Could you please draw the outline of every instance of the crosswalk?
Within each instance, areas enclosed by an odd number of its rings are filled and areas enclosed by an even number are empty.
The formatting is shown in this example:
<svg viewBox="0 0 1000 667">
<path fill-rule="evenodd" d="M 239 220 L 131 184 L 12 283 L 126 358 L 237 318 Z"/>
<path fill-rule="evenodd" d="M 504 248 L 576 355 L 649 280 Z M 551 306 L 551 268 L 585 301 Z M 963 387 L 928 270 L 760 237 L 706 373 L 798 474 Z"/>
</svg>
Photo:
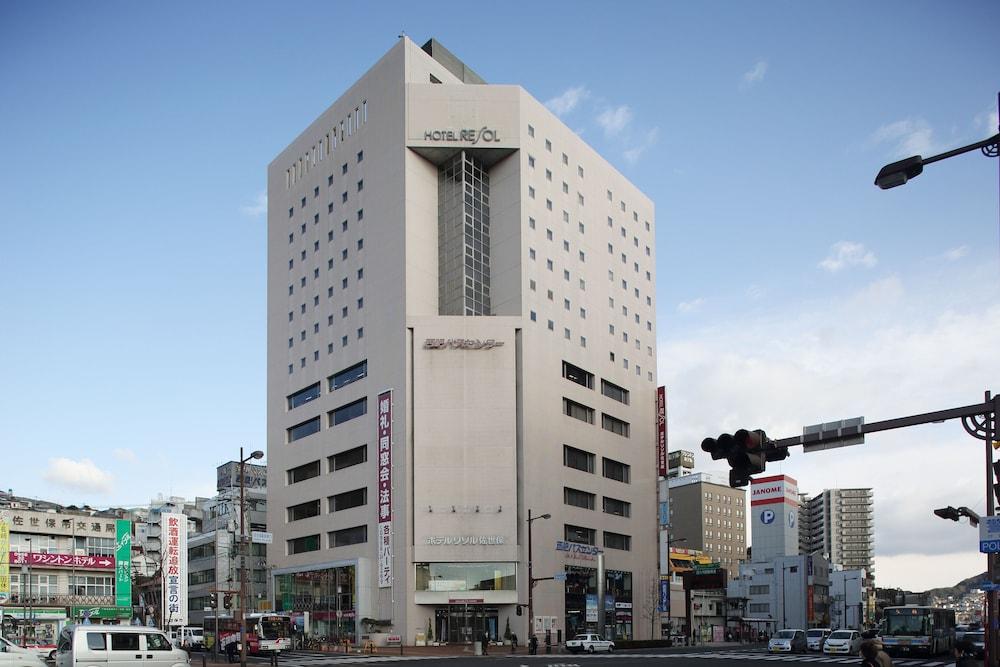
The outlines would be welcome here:
<svg viewBox="0 0 1000 667">
<path fill-rule="evenodd" d="M 404 656 L 388 654 L 337 654 L 303 651 L 285 651 L 280 654 L 278 663 L 280 667 L 319 667 L 323 665 L 357 662 L 371 663 L 382 662 L 396 662 L 446 659 L 452 656 Z M 257 664 L 265 665 L 269 664 L 269 658 L 262 658 L 251 661 Z"/>
<path fill-rule="evenodd" d="M 685 659 L 720 659 L 737 661 L 742 660 L 804 663 L 833 664 L 845 664 L 860 665 L 860 658 L 856 656 L 835 657 L 822 654 L 771 654 L 762 648 L 757 650 L 741 651 L 726 650 L 691 653 L 639 654 L 630 654 L 629 657 L 636 658 Z M 893 667 L 940 667 L 953 664 L 954 661 L 943 660 L 939 658 L 915 659 L 893 659 Z"/>
</svg>

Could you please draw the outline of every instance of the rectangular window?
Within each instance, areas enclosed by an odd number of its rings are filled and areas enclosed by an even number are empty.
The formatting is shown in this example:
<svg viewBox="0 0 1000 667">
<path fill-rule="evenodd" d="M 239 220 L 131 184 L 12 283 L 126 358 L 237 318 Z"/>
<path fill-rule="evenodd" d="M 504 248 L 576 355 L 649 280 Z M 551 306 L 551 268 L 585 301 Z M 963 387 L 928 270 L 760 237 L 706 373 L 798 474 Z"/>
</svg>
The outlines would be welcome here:
<svg viewBox="0 0 1000 667">
<path fill-rule="evenodd" d="M 631 504 L 629 502 L 607 497 L 603 497 L 603 511 L 608 514 L 625 517 L 630 517 Z"/>
<path fill-rule="evenodd" d="M 619 386 L 604 379 L 602 379 L 601 386 L 602 394 L 626 405 L 629 405 L 629 391 Z"/>
<path fill-rule="evenodd" d="M 594 510 L 595 500 L 595 494 L 567 487 L 564 487 L 564 504 L 579 507 L 590 510 Z"/>
<path fill-rule="evenodd" d="M 337 408 L 328 413 L 330 426 L 335 426 L 364 415 L 367 413 L 367 398 L 365 397 Z"/>
<path fill-rule="evenodd" d="M 287 482 L 289 485 L 304 481 L 321 475 L 320 462 L 321 461 L 318 460 L 287 470 Z"/>
<path fill-rule="evenodd" d="M 321 427 L 320 418 L 315 417 L 311 419 L 287 429 L 287 442 L 293 442 L 299 439 L 306 437 L 319 431 Z"/>
<path fill-rule="evenodd" d="M 630 483 L 630 466 L 625 464 L 602 456 L 602 471 L 604 477 L 625 483 Z"/>
<path fill-rule="evenodd" d="M 287 540 L 287 550 L 289 555 L 307 552 L 316 551 L 320 550 L 320 537 L 318 533 L 313 535 Z"/>
<path fill-rule="evenodd" d="M 320 515 L 320 502 L 318 499 L 287 507 L 287 521 L 292 522 Z"/>
<path fill-rule="evenodd" d="M 631 537 L 627 535 L 604 531 L 603 535 L 604 547 L 606 548 L 630 551 L 631 549 Z"/>
<path fill-rule="evenodd" d="M 361 445 L 361 446 L 350 449 L 328 457 L 328 463 L 330 471 L 332 472 L 363 463 L 367 462 L 367 445 Z"/>
<path fill-rule="evenodd" d="M 563 453 L 564 465 L 588 473 L 594 473 L 595 469 L 595 454 L 564 444 Z"/>
<path fill-rule="evenodd" d="M 602 427 L 603 429 L 624 437 L 629 437 L 630 426 L 628 422 L 623 421 L 605 413 L 602 413 Z"/>
<path fill-rule="evenodd" d="M 563 400 L 563 406 L 564 414 L 571 417 L 585 422 L 589 424 L 594 424 L 594 409 L 581 404 L 564 397 Z"/>
<path fill-rule="evenodd" d="M 564 538 L 566 541 L 591 545 L 595 545 L 596 533 L 594 529 L 566 524 L 564 526 Z"/>
<path fill-rule="evenodd" d="M 340 547 L 367 542 L 367 525 L 362 525 L 354 527 L 330 532 L 329 537 L 330 547 Z"/>
<path fill-rule="evenodd" d="M 363 378 L 367 376 L 367 360 L 364 360 L 335 374 L 329 378 L 329 390 L 333 391 Z"/>
<path fill-rule="evenodd" d="M 289 410 L 300 406 L 319 397 L 320 393 L 320 383 L 316 383 L 287 397 L 287 405 Z"/>
<path fill-rule="evenodd" d="M 583 387 L 590 389 L 594 389 L 594 373 L 589 373 L 578 366 L 575 366 L 567 361 L 563 361 L 563 377 Z"/>
<path fill-rule="evenodd" d="M 361 488 L 355 490 L 342 493 L 329 497 L 329 511 L 332 512 L 342 511 L 347 509 L 366 505 L 367 497 L 367 488 Z"/>
</svg>

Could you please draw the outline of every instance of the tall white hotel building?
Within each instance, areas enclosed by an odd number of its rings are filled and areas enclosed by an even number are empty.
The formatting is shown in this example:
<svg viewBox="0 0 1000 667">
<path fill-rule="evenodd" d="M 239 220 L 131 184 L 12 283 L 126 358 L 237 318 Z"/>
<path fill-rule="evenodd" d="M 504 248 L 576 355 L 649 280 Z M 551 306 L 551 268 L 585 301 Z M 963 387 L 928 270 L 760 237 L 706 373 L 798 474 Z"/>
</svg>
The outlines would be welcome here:
<svg viewBox="0 0 1000 667">
<path fill-rule="evenodd" d="M 655 416 L 656 374 L 654 204 L 538 101 L 517 85 L 489 85 L 433 39 L 422 47 L 404 37 L 271 162 L 268 173 L 268 524 L 274 539 L 268 550 L 275 609 L 299 616 L 311 634 L 357 638 L 367 632 L 398 634 L 407 645 L 422 639 L 463 643 L 486 634 L 501 640 L 508 625 L 524 644 L 528 631 L 528 577 L 529 510 L 533 561 L 535 627 L 553 639 L 597 626 L 597 551 L 604 552 L 606 633 L 618 638 L 649 638 L 656 603 L 657 561 Z"/>
</svg>

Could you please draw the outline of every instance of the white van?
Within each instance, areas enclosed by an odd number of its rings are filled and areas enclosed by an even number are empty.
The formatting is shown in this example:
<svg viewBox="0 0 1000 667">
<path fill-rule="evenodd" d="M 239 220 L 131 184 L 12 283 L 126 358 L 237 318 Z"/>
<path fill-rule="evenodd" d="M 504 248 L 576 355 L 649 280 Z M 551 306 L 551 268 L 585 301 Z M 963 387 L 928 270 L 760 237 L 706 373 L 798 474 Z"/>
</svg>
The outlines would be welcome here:
<svg viewBox="0 0 1000 667">
<path fill-rule="evenodd" d="M 204 649 L 204 643 L 203 628 L 196 626 L 183 626 L 170 631 L 169 638 L 174 641 L 175 645 L 189 650 L 200 651 Z"/>
<path fill-rule="evenodd" d="M 13 649 L 18 647 L 13 647 L 8 643 L 0 642 L 0 667 L 45 667 L 44 661 L 36 655 L 27 651 Z"/>
<path fill-rule="evenodd" d="M 75 625 L 63 630 L 59 639 L 56 656 L 56 667 L 122 667 L 139 663 L 146 667 L 189 667 L 188 653 L 174 646 L 164 633 L 154 628 L 134 626 Z"/>
</svg>

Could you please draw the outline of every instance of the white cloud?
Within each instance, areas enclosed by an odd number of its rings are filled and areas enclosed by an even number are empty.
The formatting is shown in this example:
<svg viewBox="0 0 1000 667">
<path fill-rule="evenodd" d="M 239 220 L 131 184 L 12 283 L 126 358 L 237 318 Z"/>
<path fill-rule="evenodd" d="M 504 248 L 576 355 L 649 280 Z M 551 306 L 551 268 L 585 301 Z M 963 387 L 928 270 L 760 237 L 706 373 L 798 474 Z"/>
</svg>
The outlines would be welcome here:
<svg viewBox="0 0 1000 667">
<path fill-rule="evenodd" d="M 100 469 L 89 459 L 84 458 L 78 461 L 62 457 L 49 460 L 49 466 L 43 475 L 44 479 L 54 484 L 64 486 L 78 491 L 104 493 L 111 492 L 114 481 L 112 475 Z"/>
<path fill-rule="evenodd" d="M 973 120 L 977 130 L 981 130 L 986 136 L 991 136 L 997 132 L 1000 124 L 1000 115 L 998 115 L 998 110 L 994 108 L 990 110 L 979 113 Z"/>
<path fill-rule="evenodd" d="M 869 143 L 875 145 L 889 144 L 890 148 L 890 155 L 896 158 L 902 158 L 917 155 L 927 156 L 936 152 L 933 130 L 927 122 L 922 119 L 903 119 L 880 127 L 870 136 Z"/>
<path fill-rule="evenodd" d="M 865 248 L 863 244 L 846 241 L 840 241 L 832 246 L 829 255 L 817 265 L 828 272 L 835 273 L 847 267 L 861 265 L 869 268 L 877 264 L 877 259 L 873 253 Z"/>
<path fill-rule="evenodd" d="M 954 262 L 968 255 L 970 249 L 965 244 L 957 247 L 949 249 L 944 253 L 944 257 L 946 260 Z"/>
<path fill-rule="evenodd" d="M 606 136 L 617 136 L 629 124 L 632 118 L 632 113 L 630 109 L 627 105 L 620 105 L 618 107 L 607 109 L 599 114 L 596 119 L 598 124 L 603 128 Z"/>
<path fill-rule="evenodd" d="M 768 67 L 768 62 L 762 59 L 757 61 L 751 69 L 743 74 L 740 86 L 741 89 L 747 89 L 753 86 L 763 80 L 766 74 Z"/>
<path fill-rule="evenodd" d="M 250 217 L 259 217 L 267 213 L 267 196 L 265 192 L 261 192 L 257 194 L 253 203 L 249 205 L 245 205 L 241 207 L 241 212 Z"/>
<path fill-rule="evenodd" d="M 562 116 L 571 112 L 578 106 L 581 101 L 589 97 L 589 91 L 583 86 L 577 86 L 566 90 L 560 95 L 545 102 L 545 106 L 558 116 Z"/>
<path fill-rule="evenodd" d="M 1000 326 L 1000 297 L 995 286 L 978 296 L 985 304 L 955 298 L 981 283 L 984 274 L 972 269 L 943 283 L 938 273 L 911 284 L 896 276 L 880 279 L 860 290 L 836 298 L 790 304 L 766 315 L 729 313 L 724 326 L 686 326 L 682 316 L 661 329 L 674 337 L 659 340 L 658 373 L 670 395 L 669 448 L 694 451 L 698 470 L 725 472 L 725 461 L 713 462 L 699 448 L 702 438 L 741 428 L 764 428 L 772 439 L 797 435 L 805 425 L 858 416 L 872 422 L 982 402 L 984 388 L 996 389 L 1000 351 L 991 340 Z M 826 488 L 873 487 L 877 585 L 898 585 L 915 591 L 955 582 L 984 570 L 975 529 L 936 518 L 931 510 L 947 505 L 966 506 L 984 513 L 982 442 L 969 437 L 956 419 L 943 423 L 870 434 L 863 445 L 806 454 L 796 447 L 788 459 L 767 465 L 767 474 L 787 474 L 798 480 L 800 492 L 817 493 Z"/>
<path fill-rule="evenodd" d="M 641 155 L 648 149 L 657 143 L 659 136 L 659 127 L 654 127 L 646 133 L 642 140 L 639 144 L 624 151 L 623 156 L 629 164 L 635 164 Z"/>
<path fill-rule="evenodd" d="M 132 463 L 137 461 L 136 454 L 131 449 L 125 448 L 118 448 L 113 451 L 113 455 L 119 460 Z"/>
<path fill-rule="evenodd" d="M 681 313 L 689 313 L 700 309 L 705 302 L 704 298 L 699 297 L 689 301 L 680 302 L 677 306 L 677 311 Z"/>
</svg>

